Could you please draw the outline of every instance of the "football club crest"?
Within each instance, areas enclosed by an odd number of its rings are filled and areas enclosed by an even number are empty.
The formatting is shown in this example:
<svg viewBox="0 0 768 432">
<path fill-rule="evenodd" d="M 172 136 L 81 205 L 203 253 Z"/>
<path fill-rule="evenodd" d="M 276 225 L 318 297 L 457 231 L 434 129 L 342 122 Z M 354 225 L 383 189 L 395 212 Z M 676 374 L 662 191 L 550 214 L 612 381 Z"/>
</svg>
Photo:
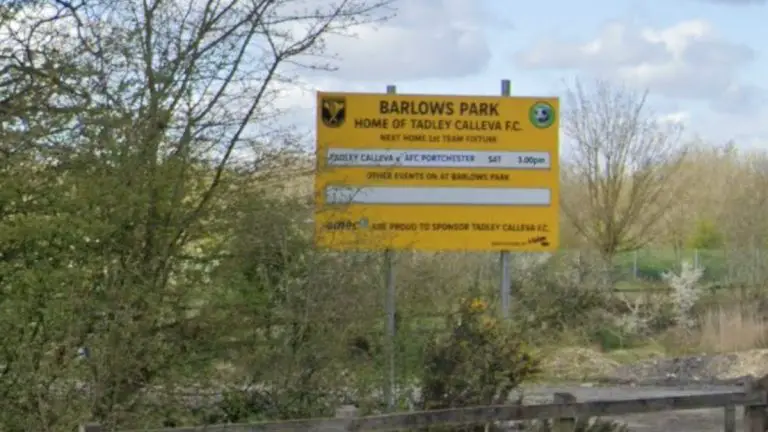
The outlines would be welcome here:
<svg viewBox="0 0 768 432">
<path fill-rule="evenodd" d="M 321 119 L 324 125 L 330 128 L 336 128 L 341 126 L 345 123 L 346 107 L 346 102 L 344 97 L 328 97 L 321 100 Z"/>
<path fill-rule="evenodd" d="M 538 102 L 532 106 L 529 111 L 529 118 L 533 126 L 540 129 L 548 128 L 554 124 L 555 120 L 555 110 L 549 103 L 543 102 Z"/>
</svg>

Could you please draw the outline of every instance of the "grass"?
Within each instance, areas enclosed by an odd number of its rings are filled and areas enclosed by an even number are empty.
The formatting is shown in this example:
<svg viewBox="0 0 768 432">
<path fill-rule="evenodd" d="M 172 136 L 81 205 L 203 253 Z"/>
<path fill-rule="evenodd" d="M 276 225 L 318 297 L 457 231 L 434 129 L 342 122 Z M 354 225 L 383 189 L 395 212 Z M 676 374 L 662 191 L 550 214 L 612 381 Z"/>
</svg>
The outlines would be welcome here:
<svg viewBox="0 0 768 432">
<path fill-rule="evenodd" d="M 669 350 L 656 341 L 651 341 L 646 345 L 641 346 L 634 348 L 617 350 L 606 353 L 606 356 L 616 362 L 622 364 L 628 364 L 650 359 L 666 357 Z"/>
<path fill-rule="evenodd" d="M 639 362 L 650 359 L 707 354 L 730 354 L 726 357 L 718 357 L 717 362 L 724 363 L 716 373 L 721 378 L 751 374 L 765 374 L 768 364 L 768 322 L 755 304 L 730 299 L 726 302 L 711 304 L 698 314 L 696 330 L 671 329 L 649 338 L 644 344 L 625 349 L 606 350 L 582 340 L 573 332 L 570 342 L 558 337 L 554 347 L 540 349 L 544 357 L 544 373 L 540 380 L 546 382 L 569 381 L 580 381 L 605 375 L 619 365 Z"/>
<path fill-rule="evenodd" d="M 704 312 L 700 318 L 700 329 L 695 336 L 701 351 L 721 353 L 747 350 L 768 348 L 768 324 L 754 306 L 746 305 L 734 305 L 732 306 L 715 306 Z"/>
</svg>

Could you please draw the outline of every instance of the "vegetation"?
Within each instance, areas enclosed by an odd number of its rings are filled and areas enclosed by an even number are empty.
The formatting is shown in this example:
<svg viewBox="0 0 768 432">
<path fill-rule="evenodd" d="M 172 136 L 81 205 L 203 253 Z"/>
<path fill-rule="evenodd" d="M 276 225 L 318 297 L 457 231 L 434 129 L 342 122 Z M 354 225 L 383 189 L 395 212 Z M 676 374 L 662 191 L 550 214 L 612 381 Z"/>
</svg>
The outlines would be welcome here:
<svg viewBox="0 0 768 432">
<path fill-rule="evenodd" d="M 131 0 L 32 1 L 0 5 L 0 360 L 0 431 L 69 431 L 85 420 L 121 429 L 328 416 L 341 404 L 355 403 L 368 413 L 387 409 L 381 396 L 386 368 L 381 263 L 377 253 L 332 253 L 312 247 L 308 168 L 313 163 L 292 130 L 275 128 L 275 98 L 301 71 L 300 64 L 318 68 L 326 35 L 343 33 L 356 25 L 389 17 L 386 0 L 311 1 Z M 514 388 L 530 380 L 572 378 L 573 361 L 557 362 L 562 349 L 589 346 L 614 358 L 639 358 L 626 352 L 726 351 L 766 346 L 764 280 L 759 252 L 767 241 L 768 155 L 686 142 L 647 113 L 643 97 L 599 82 L 594 91 L 579 85 L 570 93 L 572 108 L 566 130 L 579 144 L 573 160 L 563 160 L 563 252 L 550 257 L 516 256 L 512 320 L 499 321 L 495 266 L 490 254 L 402 252 L 396 256 L 398 320 L 396 354 L 398 407 L 427 409 L 504 402 Z M 703 274 L 694 266 L 680 266 L 686 249 L 699 249 Z M 633 277 L 618 277 L 615 270 L 632 264 Z M 656 251 L 630 258 L 642 245 Z M 589 431 L 614 427 L 600 422 Z"/>
<path fill-rule="evenodd" d="M 616 254 L 643 246 L 652 239 L 647 234 L 660 216 L 665 214 L 676 199 L 676 183 L 671 183 L 677 176 L 687 154 L 687 147 L 678 145 L 680 126 L 657 121 L 645 106 L 647 96 L 614 89 L 605 83 L 599 83 L 590 90 L 578 82 L 567 95 L 571 108 L 564 118 L 564 131 L 574 142 L 573 154 L 561 170 L 565 188 L 561 202 L 564 212 L 576 233 L 596 250 L 609 268 Z M 577 189 L 585 192 L 574 193 Z"/>
</svg>

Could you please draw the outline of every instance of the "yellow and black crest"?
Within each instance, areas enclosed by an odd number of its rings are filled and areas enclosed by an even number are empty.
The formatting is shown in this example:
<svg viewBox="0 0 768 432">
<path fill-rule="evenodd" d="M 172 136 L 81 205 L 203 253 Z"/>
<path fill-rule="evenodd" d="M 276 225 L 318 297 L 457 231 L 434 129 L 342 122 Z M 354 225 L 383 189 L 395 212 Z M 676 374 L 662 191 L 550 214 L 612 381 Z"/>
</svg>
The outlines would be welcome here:
<svg viewBox="0 0 768 432">
<path fill-rule="evenodd" d="M 324 97 L 321 101 L 321 119 L 324 125 L 331 128 L 341 127 L 345 122 L 346 108 L 346 101 L 344 97 Z"/>
</svg>

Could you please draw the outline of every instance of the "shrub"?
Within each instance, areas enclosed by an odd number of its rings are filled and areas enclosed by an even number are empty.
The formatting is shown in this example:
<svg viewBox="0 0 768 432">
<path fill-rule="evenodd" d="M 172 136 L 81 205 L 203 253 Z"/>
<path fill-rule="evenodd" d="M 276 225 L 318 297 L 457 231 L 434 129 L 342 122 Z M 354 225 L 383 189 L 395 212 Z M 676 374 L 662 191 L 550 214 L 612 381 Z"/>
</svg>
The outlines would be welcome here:
<svg viewBox="0 0 768 432">
<path fill-rule="evenodd" d="M 682 267 L 679 275 L 672 272 L 665 272 L 662 277 L 672 290 L 671 299 L 676 323 L 683 328 L 691 328 L 696 324 L 692 314 L 693 307 L 701 296 L 702 292 L 698 284 L 704 271 L 700 268 L 695 268 L 687 261 L 682 263 Z"/>
<path fill-rule="evenodd" d="M 617 298 L 623 299 L 625 308 L 617 316 L 613 325 L 607 328 L 611 329 L 615 328 L 612 332 L 622 337 L 618 340 L 621 344 L 620 348 L 627 348 L 636 344 L 647 342 L 647 338 L 666 330 L 675 325 L 675 310 L 666 291 L 659 294 L 649 293 L 642 295 L 634 295 L 630 293 L 617 294 Z"/>
<path fill-rule="evenodd" d="M 639 346 L 644 342 L 639 333 L 634 332 L 618 323 L 614 325 L 606 325 L 595 330 L 590 336 L 590 341 L 600 346 L 603 351 L 609 351 L 621 349 L 627 349 Z"/>
<path fill-rule="evenodd" d="M 694 231 L 688 240 L 688 244 L 687 247 L 691 249 L 703 249 L 707 250 L 714 249 L 722 249 L 725 245 L 725 238 L 717 223 L 713 221 L 704 219 L 699 219 L 696 224 Z"/>
<path fill-rule="evenodd" d="M 539 372 L 539 361 L 534 359 L 516 333 L 498 322 L 487 310 L 487 302 L 481 299 L 462 300 L 458 311 L 448 319 L 450 332 L 446 336 L 434 338 L 426 348 L 424 370 L 421 378 L 422 392 L 420 404 L 422 409 L 428 410 L 505 403 L 513 389 L 526 379 Z M 485 431 L 484 426 L 448 429 L 454 431 Z"/>
<path fill-rule="evenodd" d="M 515 306 L 519 306 L 516 311 L 515 319 L 521 320 L 528 331 L 534 332 L 538 330 L 544 332 L 546 337 L 550 337 L 554 333 L 570 332 L 574 329 L 579 329 L 589 334 L 611 322 L 611 316 L 621 305 L 606 291 L 593 288 L 588 283 L 581 283 L 574 278 L 564 277 L 560 274 L 544 271 L 539 273 L 520 287 L 519 294 L 515 298 Z"/>
</svg>

